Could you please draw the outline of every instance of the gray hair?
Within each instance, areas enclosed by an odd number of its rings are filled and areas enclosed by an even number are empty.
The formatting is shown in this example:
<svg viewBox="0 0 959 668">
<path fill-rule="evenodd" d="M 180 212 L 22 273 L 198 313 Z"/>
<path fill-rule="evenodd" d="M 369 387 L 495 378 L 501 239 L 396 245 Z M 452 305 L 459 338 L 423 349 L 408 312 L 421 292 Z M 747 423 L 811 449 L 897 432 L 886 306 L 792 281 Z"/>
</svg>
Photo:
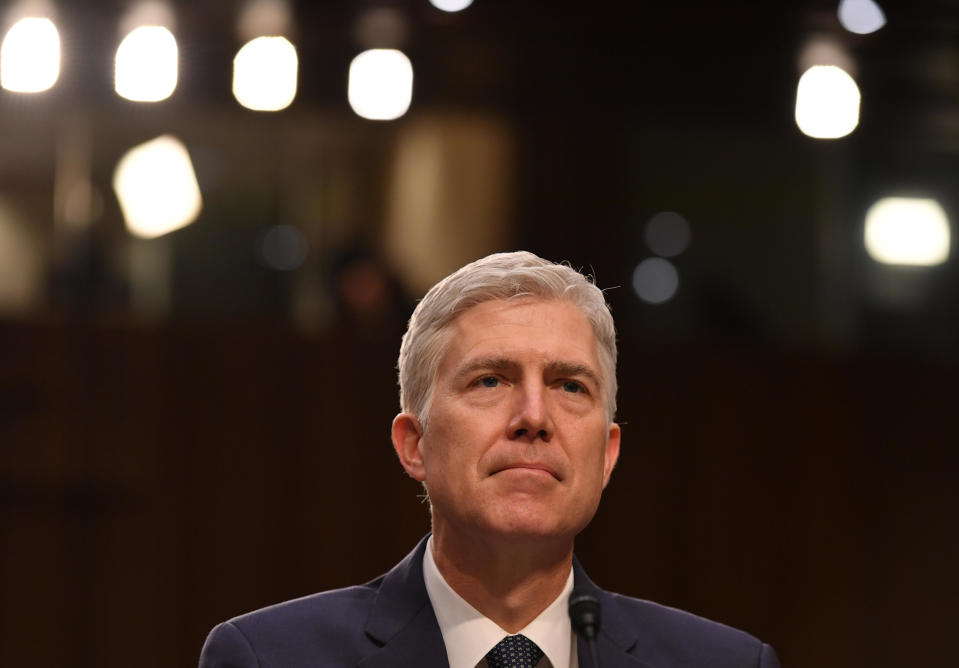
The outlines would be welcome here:
<svg viewBox="0 0 959 668">
<path fill-rule="evenodd" d="M 609 422 L 615 417 L 617 383 L 615 370 L 617 354 L 614 323 L 603 293 L 589 277 L 567 265 L 552 263 L 526 251 L 492 254 L 466 265 L 434 285 L 415 308 L 402 341 L 398 362 L 401 410 L 416 415 L 425 429 L 432 398 L 434 385 L 440 361 L 449 341 L 449 326 L 457 316 L 472 307 L 488 301 L 530 297 L 565 300 L 578 308 L 588 320 L 595 335 L 604 395 L 603 399 Z"/>
</svg>

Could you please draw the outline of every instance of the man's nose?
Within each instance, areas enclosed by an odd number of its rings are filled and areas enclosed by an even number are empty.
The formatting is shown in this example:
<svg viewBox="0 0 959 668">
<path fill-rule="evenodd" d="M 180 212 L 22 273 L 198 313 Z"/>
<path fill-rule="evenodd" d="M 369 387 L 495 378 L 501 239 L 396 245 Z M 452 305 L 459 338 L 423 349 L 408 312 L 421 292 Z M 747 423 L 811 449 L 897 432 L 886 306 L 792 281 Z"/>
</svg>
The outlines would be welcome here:
<svg viewBox="0 0 959 668">
<path fill-rule="evenodd" d="M 508 429 L 508 436 L 512 439 L 524 439 L 531 442 L 538 439 L 547 442 L 551 439 L 553 431 L 553 425 L 548 403 L 548 388 L 538 385 L 521 385 L 515 389 L 513 410 Z"/>
</svg>

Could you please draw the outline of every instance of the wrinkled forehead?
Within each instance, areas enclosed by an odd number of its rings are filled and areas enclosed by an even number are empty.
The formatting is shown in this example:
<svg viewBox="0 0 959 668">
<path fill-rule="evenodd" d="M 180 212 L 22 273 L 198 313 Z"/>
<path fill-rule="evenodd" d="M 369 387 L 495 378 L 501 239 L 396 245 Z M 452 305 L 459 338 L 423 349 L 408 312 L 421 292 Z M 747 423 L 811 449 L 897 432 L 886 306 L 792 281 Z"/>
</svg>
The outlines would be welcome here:
<svg viewBox="0 0 959 668">
<path fill-rule="evenodd" d="M 576 361 L 594 368 L 598 378 L 602 380 L 603 370 L 601 345 L 592 324 L 582 309 L 570 300 L 522 295 L 508 299 L 493 299 L 474 304 L 457 314 L 441 329 L 437 340 L 436 373 L 464 363 L 474 350 L 471 344 L 485 341 L 495 349 L 497 338 L 491 333 L 498 327 L 508 327 L 508 335 L 498 340 L 501 346 L 512 342 L 534 347 L 540 342 L 536 337 L 536 326 L 557 331 L 568 344 L 567 350 L 575 350 L 578 337 L 587 351 Z M 525 306 L 558 306 L 558 309 L 531 309 L 513 308 Z M 528 332 L 523 332 L 527 321 L 531 326 Z M 488 349 L 481 354 L 489 354 Z"/>
</svg>

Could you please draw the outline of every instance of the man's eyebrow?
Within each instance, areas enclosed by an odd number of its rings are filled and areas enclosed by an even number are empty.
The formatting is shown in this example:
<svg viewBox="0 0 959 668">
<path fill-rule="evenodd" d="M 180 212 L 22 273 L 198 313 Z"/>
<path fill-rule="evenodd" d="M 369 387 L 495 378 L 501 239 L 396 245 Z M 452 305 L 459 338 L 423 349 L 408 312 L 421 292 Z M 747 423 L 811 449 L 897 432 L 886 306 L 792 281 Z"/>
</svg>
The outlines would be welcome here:
<svg viewBox="0 0 959 668">
<path fill-rule="evenodd" d="M 561 361 L 551 361 L 547 363 L 547 370 L 556 375 L 567 377 L 584 377 L 588 379 L 598 387 L 602 387 L 602 383 L 597 373 L 590 367 L 585 364 Z"/>
<path fill-rule="evenodd" d="M 455 376 L 458 378 L 480 370 L 485 370 L 500 371 L 517 367 L 517 362 L 504 357 L 483 357 L 471 360 L 456 370 Z"/>
<path fill-rule="evenodd" d="M 551 375 L 574 378 L 581 377 L 588 379 L 598 387 L 602 387 L 602 383 L 597 373 L 589 366 L 581 363 L 557 360 L 551 360 L 546 363 L 546 371 Z M 455 378 L 461 378 L 480 370 L 501 371 L 513 369 L 519 366 L 517 361 L 505 357 L 481 357 L 467 362 L 455 372 Z"/>
</svg>

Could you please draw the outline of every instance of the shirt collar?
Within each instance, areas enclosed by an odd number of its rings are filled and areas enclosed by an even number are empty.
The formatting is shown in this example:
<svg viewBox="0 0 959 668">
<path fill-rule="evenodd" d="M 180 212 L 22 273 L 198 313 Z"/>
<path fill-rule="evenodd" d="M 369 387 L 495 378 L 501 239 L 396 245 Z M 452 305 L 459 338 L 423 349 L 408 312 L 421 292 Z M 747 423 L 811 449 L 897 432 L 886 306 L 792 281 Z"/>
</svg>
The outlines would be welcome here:
<svg viewBox="0 0 959 668">
<path fill-rule="evenodd" d="M 446 646 L 450 668 L 475 668 L 490 649 L 505 637 L 508 633 L 473 607 L 450 587 L 439 571 L 432 556 L 432 535 L 428 540 L 423 561 L 425 585 Z M 575 664 L 575 645 L 566 605 L 573 586 L 573 573 L 571 569 L 565 585 L 558 597 L 539 615 L 519 632 L 531 639 L 544 653 L 554 668 L 573 668 Z"/>
</svg>

